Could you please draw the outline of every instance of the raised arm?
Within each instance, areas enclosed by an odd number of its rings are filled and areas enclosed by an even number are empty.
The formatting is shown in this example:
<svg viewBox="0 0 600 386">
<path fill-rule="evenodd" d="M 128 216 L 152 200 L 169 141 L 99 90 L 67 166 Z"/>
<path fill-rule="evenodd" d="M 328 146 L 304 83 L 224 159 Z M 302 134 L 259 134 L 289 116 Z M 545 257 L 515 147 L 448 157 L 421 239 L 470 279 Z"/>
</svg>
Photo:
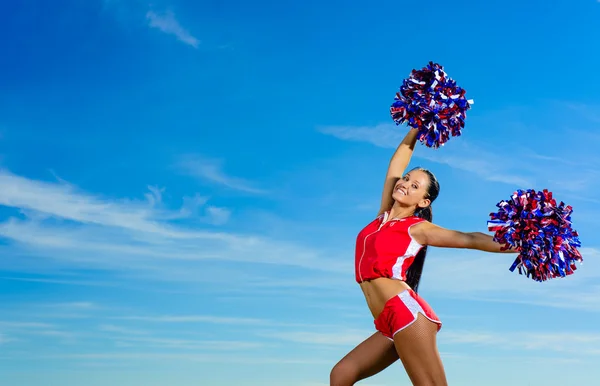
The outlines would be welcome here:
<svg viewBox="0 0 600 386">
<path fill-rule="evenodd" d="M 390 161 L 384 184 L 380 209 L 378 214 L 380 214 L 390 209 L 393 205 L 392 193 L 394 186 L 398 179 L 402 177 L 406 168 L 408 165 L 413 153 L 417 135 L 417 130 L 411 128 L 397 148 Z"/>
<path fill-rule="evenodd" d="M 469 232 L 467 233 L 443 228 L 429 222 L 421 222 L 410 228 L 411 235 L 415 241 L 422 245 L 435 246 L 435 247 L 471 249 L 483 251 L 501 253 L 499 252 L 515 253 L 515 250 L 511 250 L 501 251 L 501 244 L 494 241 L 492 236 L 479 232 Z"/>
</svg>

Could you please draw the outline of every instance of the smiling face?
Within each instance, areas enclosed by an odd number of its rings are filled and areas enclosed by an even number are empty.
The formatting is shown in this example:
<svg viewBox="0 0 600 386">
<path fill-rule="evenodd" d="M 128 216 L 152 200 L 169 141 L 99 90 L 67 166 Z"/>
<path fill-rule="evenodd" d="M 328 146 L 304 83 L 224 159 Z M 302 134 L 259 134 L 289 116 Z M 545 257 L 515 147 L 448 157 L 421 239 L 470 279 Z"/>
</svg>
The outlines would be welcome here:
<svg viewBox="0 0 600 386">
<path fill-rule="evenodd" d="M 428 174 L 420 170 L 416 169 L 405 174 L 405 176 L 398 180 L 393 190 L 392 197 L 397 203 L 404 207 L 414 207 L 414 209 L 427 207 L 432 202 L 427 198 L 430 181 Z"/>
</svg>

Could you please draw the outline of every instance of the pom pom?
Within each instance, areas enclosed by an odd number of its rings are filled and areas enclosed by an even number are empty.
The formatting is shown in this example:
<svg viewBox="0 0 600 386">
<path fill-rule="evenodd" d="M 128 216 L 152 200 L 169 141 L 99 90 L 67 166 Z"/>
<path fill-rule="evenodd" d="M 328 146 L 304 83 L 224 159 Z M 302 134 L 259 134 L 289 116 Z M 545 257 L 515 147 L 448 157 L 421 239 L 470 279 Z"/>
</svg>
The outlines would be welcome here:
<svg viewBox="0 0 600 386">
<path fill-rule="evenodd" d="M 548 190 L 536 191 L 530 189 L 526 191 L 520 190 L 516 191 L 508 201 L 501 201 L 496 205 L 500 210 L 496 213 L 490 213 L 491 221 L 488 221 L 488 230 L 495 232 L 494 241 L 503 245 L 503 250 L 512 249 L 520 253 L 509 270 L 514 271 L 517 267 L 519 274 L 524 274 L 534 280 L 539 282 L 558 277 L 564 277 L 573 273 L 576 269 L 576 261 L 582 262 L 583 258 L 577 248 L 581 246 L 577 232 L 572 228 L 571 220 L 572 206 L 567 206 L 562 202 L 557 206 L 556 201 Z"/>
<path fill-rule="evenodd" d="M 460 136 L 466 116 L 466 112 L 474 102 L 465 98 L 466 91 L 456 85 L 455 81 L 448 77 L 441 65 L 431 62 L 421 70 L 413 70 L 409 78 L 404 80 L 399 92 L 398 92 L 390 109 L 391 116 L 397 125 L 407 122 L 410 127 L 418 130 L 418 138 L 425 146 L 437 148 L 447 142 L 451 136 Z"/>
</svg>

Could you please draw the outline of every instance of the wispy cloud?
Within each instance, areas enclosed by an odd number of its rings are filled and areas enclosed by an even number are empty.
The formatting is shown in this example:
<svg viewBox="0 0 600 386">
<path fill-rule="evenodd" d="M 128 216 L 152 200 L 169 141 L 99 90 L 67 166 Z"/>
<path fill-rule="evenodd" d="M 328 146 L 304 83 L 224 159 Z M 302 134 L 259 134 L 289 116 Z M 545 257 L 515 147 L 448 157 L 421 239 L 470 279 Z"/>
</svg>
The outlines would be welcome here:
<svg viewBox="0 0 600 386">
<path fill-rule="evenodd" d="M 117 319 L 149 322 L 158 323 L 204 323 L 217 324 L 240 325 L 264 325 L 267 321 L 260 319 L 233 317 L 223 317 L 207 315 L 164 315 L 162 316 L 128 316 L 114 317 Z"/>
<path fill-rule="evenodd" d="M 128 328 L 111 324 L 104 324 L 99 326 L 99 330 L 101 331 L 121 334 L 128 335 L 147 335 L 151 333 L 149 331 L 129 328 Z"/>
<path fill-rule="evenodd" d="M 150 347 L 167 349 L 188 350 L 232 351 L 255 349 L 265 345 L 259 342 L 237 341 L 216 341 L 188 339 L 158 338 L 154 337 L 124 336 L 119 338 L 120 341 L 132 343 L 137 347 Z"/>
<path fill-rule="evenodd" d="M 145 200 L 113 199 L 87 193 L 65 182 L 48 182 L 30 179 L 0 169 L 0 205 L 19 209 L 23 215 L 10 217 L 0 224 L 0 236 L 11 242 L 3 247 L 8 257 L 0 261 L 7 266 L 28 268 L 20 259 L 10 257 L 15 254 L 34 256 L 51 265 L 67 267 L 101 268 L 128 272 L 132 275 L 145 275 L 154 279 L 199 282 L 217 277 L 211 273 L 219 267 L 202 265 L 204 261 L 253 263 L 305 268 L 313 271 L 343 272 L 352 267 L 344 261 L 335 259 L 331 252 L 317 250 L 293 243 L 280 241 L 257 235 L 218 231 L 204 225 L 183 221 L 192 209 L 185 209 L 183 217 L 180 210 L 171 210 L 162 201 L 160 190 L 153 189 Z M 208 212 L 221 224 L 228 216 L 227 212 L 214 209 Z M 239 285 L 247 285 L 253 281 L 245 272 Z M 236 271 L 228 268 L 227 275 L 232 278 Z M 37 280 L 24 278 L 19 280 Z M 38 269 L 40 264 L 33 266 Z"/>
<path fill-rule="evenodd" d="M 567 102 L 563 104 L 568 108 L 572 110 L 577 113 L 583 118 L 587 120 L 592 123 L 596 123 L 596 124 L 600 123 L 600 114 L 598 111 L 598 106 L 592 106 L 588 104 L 571 102 Z"/>
<path fill-rule="evenodd" d="M 159 29 L 163 32 L 174 36 L 182 42 L 195 48 L 197 48 L 199 44 L 199 40 L 182 27 L 172 11 L 169 10 L 161 13 L 157 13 L 153 11 L 149 11 L 145 14 L 150 27 Z"/>
<path fill-rule="evenodd" d="M 176 225 L 171 221 L 180 211 L 167 209 L 156 189 L 145 201 L 111 199 L 89 194 L 65 182 L 53 183 L 30 179 L 2 171 L 0 175 L 0 205 L 44 215 L 31 218 L 12 217 L 0 223 L 0 236 L 9 241 L 3 248 L 5 252 L 1 263 L 14 269 L 22 264 L 20 259 L 11 258 L 12 252 L 25 252 L 30 256 L 36 256 L 35 270 L 41 266 L 77 268 L 103 268 L 135 278 L 176 282 L 180 285 L 212 282 L 225 275 L 232 281 L 228 291 L 264 291 L 271 295 L 277 291 L 302 287 L 303 293 L 318 288 L 342 288 L 346 282 L 343 276 L 352 270 L 352 262 L 345 257 L 352 250 L 321 250 L 257 235 L 218 231 L 208 228 L 185 225 L 178 221 Z M 507 271 L 515 256 L 509 255 L 493 255 L 464 251 L 440 251 L 432 249 L 426 265 L 422 289 L 446 296 L 468 297 L 475 293 L 484 300 L 508 285 L 514 293 L 528 292 L 527 301 L 536 305 L 593 310 L 598 308 L 592 297 L 580 296 L 571 301 L 562 298 L 562 291 L 553 291 L 550 297 L 538 286 L 522 276 Z M 598 278 L 594 275 L 597 258 L 588 258 L 574 277 L 559 281 L 561 286 L 581 284 Z M 255 270 L 256 264 L 265 264 L 289 270 L 285 280 L 265 273 L 249 275 L 248 269 Z M 206 316 L 166 316 L 161 317 L 163 322 L 210 321 Z M 94 305 L 76 301 L 69 311 L 77 314 Z M 47 279 L 59 282 L 79 283 L 76 276 Z M 232 262 L 247 265 L 236 268 L 214 265 Z M 500 297 L 515 302 L 523 301 L 523 296 Z M 586 257 L 595 256 L 595 249 L 581 250 Z M 11 280 L 46 280 L 38 277 L 19 277 Z M 555 288 L 553 283 L 547 283 L 544 288 Z M 487 272 L 491 274 L 477 275 L 472 272 Z M 23 266 L 24 273 L 30 267 Z"/>
<path fill-rule="evenodd" d="M 10 338 L 5 335 L 0 333 L 0 345 L 2 345 L 12 341 L 14 340 Z"/>
<path fill-rule="evenodd" d="M 42 283 L 64 285 L 89 286 L 114 286 L 117 284 L 108 282 L 85 280 L 75 280 L 55 278 L 24 277 L 16 276 L 2 276 L 0 280 L 20 281 L 25 282 Z"/>
<path fill-rule="evenodd" d="M 199 217 L 199 219 L 213 225 L 224 225 L 229 221 L 232 211 L 226 208 L 207 204 L 209 198 L 196 194 L 195 196 L 183 198 L 183 204 L 178 215 L 173 216 L 173 219 L 197 216 L 199 212 L 203 209 L 204 214 Z"/>
<path fill-rule="evenodd" d="M 463 138 L 461 141 L 455 140 L 451 146 L 447 145 L 440 149 L 415 152 L 415 156 L 470 172 L 486 180 L 510 184 L 517 187 L 526 188 L 532 185 L 532 181 L 527 175 L 515 174 L 505 168 L 507 161 L 504 157 L 483 150 L 479 147 L 469 146 Z M 381 124 L 373 127 L 333 126 L 317 128 L 321 133 L 333 136 L 340 139 L 349 141 L 366 142 L 379 147 L 392 149 L 397 147 L 401 141 L 407 129 L 403 127 L 398 127 L 394 124 Z"/>
<path fill-rule="evenodd" d="M 10 251 L 25 251 L 37 257 L 36 269 L 43 265 L 74 268 L 103 268 L 145 279 L 177 282 L 178 285 L 209 282 L 225 275 L 231 279 L 232 284 L 228 291 L 241 290 L 266 291 L 270 294 L 285 289 L 302 287 L 304 291 L 314 288 L 342 288 L 340 282 L 345 282 L 343 276 L 352 270 L 352 262 L 343 257 L 352 250 L 319 250 L 292 243 L 279 241 L 261 236 L 236 233 L 173 224 L 169 219 L 178 212 L 167 209 L 156 192 L 144 201 L 112 199 L 91 195 L 63 182 L 50 183 L 13 175 L 5 171 L 0 174 L 0 204 L 19 209 L 27 208 L 31 211 L 46 215 L 36 219 L 12 217 L 0 223 L 0 235 L 11 242 Z M 579 296 L 569 302 L 562 291 L 554 291 L 549 295 L 543 291 L 558 284 L 548 283 L 542 288 L 522 276 L 507 271 L 515 256 L 509 255 L 492 255 L 469 251 L 445 251 L 433 249 L 425 266 L 426 276 L 423 280 L 422 289 L 427 292 L 463 298 L 478 294 L 479 299 L 493 299 L 499 288 L 510 287 L 515 296 L 498 296 L 505 301 L 520 302 L 555 307 L 597 310 L 598 306 L 593 297 Z M 279 277 L 269 277 L 264 274 L 250 275 L 243 267 L 239 273 L 228 265 L 227 269 L 204 263 L 208 261 L 223 263 L 229 262 L 276 265 L 280 269 L 291 268 L 294 273 L 283 280 Z M 572 278 L 558 280 L 563 287 L 587 283 L 598 278 L 594 267 L 598 260 L 594 249 L 584 249 L 585 263 Z M 207 322 L 227 323 L 226 319 L 214 319 L 204 316 L 165 316 L 146 319 L 165 322 Z M 92 309 L 96 305 L 75 301 L 67 311 L 77 313 Z M 9 252 L 1 263 L 19 267 L 19 260 L 10 258 Z M 47 279 L 62 282 L 79 282 L 76 277 Z M 15 280 L 42 280 L 46 278 L 24 278 Z M 526 292 L 528 297 L 516 296 L 518 292 Z M 320 277 L 325 271 L 328 275 L 326 280 Z M 472 272 L 486 272 L 490 274 L 479 275 Z M 301 274 L 296 268 L 303 268 Z"/>
<path fill-rule="evenodd" d="M 222 225 L 228 222 L 231 215 L 231 211 L 225 208 L 221 208 L 213 206 L 209 206 L 206 208 L 208 220 L 214 225 Z"/>
<path fill-rule="evenodd" d="M 116 227 L 153 233 L 167 230 L 159 224 L 159 220 L 179 219 L 193 213 L 190 208 L 196 209 L 200 203 L 197 198 L 184 201 L 185 206 L 180 211 L 172 211 L 164 209 L 161 205 L 162 198 L 160 189 L 153 187 L 149 187 L 150 192 L 145 195 L 147 201 L 131 200 L 111 201 L 87 194 L 79 193 L 77 188 L 63 181 L 54 183 L 28 179 L 0 169 L 0 205 L 37 212 L 36 219 L 44 219 L 38 215 L 54 216 L 69 220 L 85 223 Z"/>
<path fill-rule="evenodd" d="M 55 322 L 59 320 L 73 320 L 77 319 L 81 320 L 91 318 L 106 310 L 105 309 L 92 302 L 79 301 L 81 302 L 73 301 L 75 302 L 55 303 L 37 303 L 25 304 L 20 307 L 16 307 L 14 311 L 19 312 L 19 315 L 29 320 L 53 320 Z M 22 315 L 23 309 L 35 310 Z"/>
<path fill-rule="evenodd" d="M 193 326 L 199 324 L 207 324 L 218 325 L 222 327 L 244 328 L 249 333 L 257 333 L 258 337 L 264 334 L 263 328 L 269 327 L 268 337 L 274 337 L 272 328 L 278 328 L 282 334 L 284 330 L 290 333 L 298 332 L 298 334 L 304 334 L 300 329 L 309 329 L 314 332 L 315 330 L 340 332 L 340 326 L 328 324 L 314 324 L 283 320 L 240 317 L 233 317 L 218 315 L 123 315 L 121 316 L 107 316 L 106 319 L 123 323 L 134 322 L 138 325 L 143 325 L 148 329 L 154 328 L 161 325 L 170 325 L 172 324 L 184 326 Z M 350 330 L 345 330 L 348 334 L 365 333 L 364 331 Z M 321 335 L 315 335 L 316 338 Z"/>
<path fill-rule="evenodd" d="M 440 342 L 443 344 L 464 344 L 486 346 L 492 346 L 506 350 L 533 351 L 539 351 L 584 356 L 591 355 L 600 356 L 600 350 L 598 346 L 600 343 L 600 333 L 555 331 L 541 332 L 515 331 L 498 333 L 475 331 L 455 331 L 457 330 L 440 335 Z"/>
<path fill-rule="evenodd" d="M 0 320 L 0 327 L 4 328 L 17 329 L 42 329 L 53 328 L 54 326 L 53 324 L 37 322 L 32 322 L 10 321 L 4 321 Z"/>
<path fill-rule="evenodd" d="M 480 118 L 480 126 L 492 131 L 503 130 L 502 136 L 497 135 L 487 142 L 476 142 L 466 135 L 454 139 L 439 149 L 429 149 L 417 144 L 421 148 L 414 152 L 414 157 L 450 166 L 455 169 L 467 172 L 478 179 L 510 185 L 510 189 L 549 189 L 555 193 L 557 198 L 566 202 L 594 202 L 598 200 L 592 193 L 600 188 L 598 162 L 595 145 L 600 137 L 593 132 L 572 130 L 562 126 L 571 124 L 584 125 L 596 122 L 599 118 L 594 109 L 586 105 L 570 104 L 571 108 L 578 113 L 577 117 L 572 123 L 552 123 L 558 132 L 563 132 L 558 147 L 553 137 L 546 135 L 548 129 L 541 123 L 543 129 L 517 121 L 510 123 L 510 130 L 500 126 L 497 122 L 507 118 L 508 112 L 499 112 L 491 114 L 484 119 Z M 391 150 L 399 144 L 407 129 L 393 124 L 382 124 L 374 126 L 329 126 L 316 128 L 322 133 L 347 141 L 363 142 Z M 517 140 L 522 132 L 527 132 L 528 138 L 540 138 L 535 141 Z M 515 139 L 507 146 L 506 138 Z M 531 111 L 527 115 L 535 115 L 536 111 Z M 568 175 L 569 180 L 563 179 Z"/>
<path fill-rule="evenodd" d="M 333 136 L 340 139 L 350 141 L 367 142 L 379 147 L 386 148 L 395 148 L 402 141 L 403 135 L 402 130 L 394 125 L 386 124 L 380 124 L 372 127 L 366 126 L 331 126 L 319 127 L 318 129 L 321 133 Z"/>
<path fill-rule="evenodd" d="M 177 262 L 189 264 L 208 260 L 282 265 L 287 266 L 303 267 L 311 270 L 344 272 L 347 264 L 323 257 L 323 253 L 300 246 L 257 237 L 202 231 L 186 233 L 177 229 L 154 234 L 152 239 L 146 234 L 119 234 L 113 231 L 94 228 L 66 226 L 45 227 L 38 223 L 12 219 L 0 225 L 0 235 L 26 247 L 35 249 L 36 255 L 54 258 L 89 267 L 134 270 L 156 270 L 157 276 L 164 276 L 164 269 L 178 268 Z M 201 280 L 204 275 L 210 275 L 209 269 L 204 272 L 187 272 L 188 280 Z M 184 279 L 185 271 L 179 270 L 180 276 L 169 276 Z M 120 257 L 117 259 L 106 259 L 107 254 Z M 104 241 L 111 237 L 115 239 L 109 244 Z M 164 264 L 158 264 L 162 260 Z"/>
<path fill-rule="evenodd" d="M 424 269 L 425 275 L 422 281 L 421 290 L 438 296 L 480 301 L 522 304 L 554 308 L 600 312 L 600 287 L 596 284 L 600 276 L 600 251 L 593 248 L 581 248 L 581 252 L 584 257 L 584 264 L 579 264 L 576 273 L 566 278 L 559 278 L 540 283 L 508 270 L 515 257 L 513 254 L 492 254 L 474 251 L 432 250 Z M 581 292 L 580 288 L 585 288 L 586 292 Z M 572 296 L 575 291 L 578 296 Z"/>
<path fill-rule="evenodd" d="M 296 358 L 287 356 L 283 358 L 281 355 L 265 356 L 257 355 L 245 356 L 233 355 L 229 354 L 225 355 L 221 355 L 213 353 L 202 354 L 188 353 L 165 353 L 164 351 L 150 352 L 145 350 L 137 352 L 99 352 L 68 354 L 30 355 L 28 359 L 63 359 L 86 360 L 92 359 L 97 360 L 138 362 L 139 361 L 175 361 L 179 362 L 184 361 L 213 363 L 238 364 L 299 364 L 309 365 L 322 364 L 326 365 L 330 364 L 330 360 L 317 359 L 304 357 Z"/>
<path fill-rule="evenodd" d="M 337 329 L 334 331 L 323 332 L 307 331 L 296 331 L 282 332 L 272 331 L 268 332 L 260 335 L 271 339 L 275 339 L 302 344 L 322 346 L 353 346 L 369 337 L 374 331 L 343 330 Z"/>
<path fill-rule="evenodd" d="M 5 336 L 12 341 L 18 341 L 32 336 L 37 337 L 57 338 L 63 341 L 68 340 L 72 341 L 77 335 L 75 332 L 64 329 L 57 325 L 43 322 L 8 321 L 0 321 L 0 328 L 6 334 Z"/>
<path fill-rule="evenodd" d="M 485 346 L 493 346 L 497 349 L 507 350 L 532 351 L 538 351 L 554 353 L 567 353 L 573 355 L 600 355 L 600 334 L 593 332 L 547 331 L 525 331 L 521 330 L 503 331 L 472 331 L 448 330 L 439 335 L 440 344 L 447 347 L 458 345 Z M 374 331 L 337 328 L 323 332 L 309 331 L 295 331 L 260 333 L 258 335 L 266 338 L 306 345 L 313 345 L 321 347 L 334 346 L 353 346 L 370 336 Z"/>
<path fill-rule="evenodd" d="M 55 309 L 66 310 L 89 310 L 98 309 L 99 307 L 96 303 L 90 302 L 85 301 L 83 302 L 78 302 L 56 303 L 45 304 L 39 305 L 42 307 Z"/>
<path fill-rule="evenodd" d="M 185 155 L 180 158 L 176 166 L 184 173 L 194 177 L 212 182 L 226 187 L 232 189 L 255 194 L 262 194 L 267 191 L 255 187 L 251 182 L 241 178 L 228 175 L 223 169 L 223 161 L 194 155 Z"/>
</svg>

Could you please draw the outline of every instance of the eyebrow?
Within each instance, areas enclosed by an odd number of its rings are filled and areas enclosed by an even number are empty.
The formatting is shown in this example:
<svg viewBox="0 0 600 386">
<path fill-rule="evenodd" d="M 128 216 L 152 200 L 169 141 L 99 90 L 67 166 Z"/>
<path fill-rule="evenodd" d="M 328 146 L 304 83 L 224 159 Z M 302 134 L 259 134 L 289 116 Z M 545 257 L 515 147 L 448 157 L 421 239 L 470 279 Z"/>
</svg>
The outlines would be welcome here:
<svg viewBox="0 0 600 386">
<path fill-rule="evenodd" d="M 406 173 L 404 177 L 406 177 L 410 178 L 410 173 Z M 420 186 L 420 183 L 417 181 L 412 181 L 418 185 L 416 186 Z"/>
</svg>

